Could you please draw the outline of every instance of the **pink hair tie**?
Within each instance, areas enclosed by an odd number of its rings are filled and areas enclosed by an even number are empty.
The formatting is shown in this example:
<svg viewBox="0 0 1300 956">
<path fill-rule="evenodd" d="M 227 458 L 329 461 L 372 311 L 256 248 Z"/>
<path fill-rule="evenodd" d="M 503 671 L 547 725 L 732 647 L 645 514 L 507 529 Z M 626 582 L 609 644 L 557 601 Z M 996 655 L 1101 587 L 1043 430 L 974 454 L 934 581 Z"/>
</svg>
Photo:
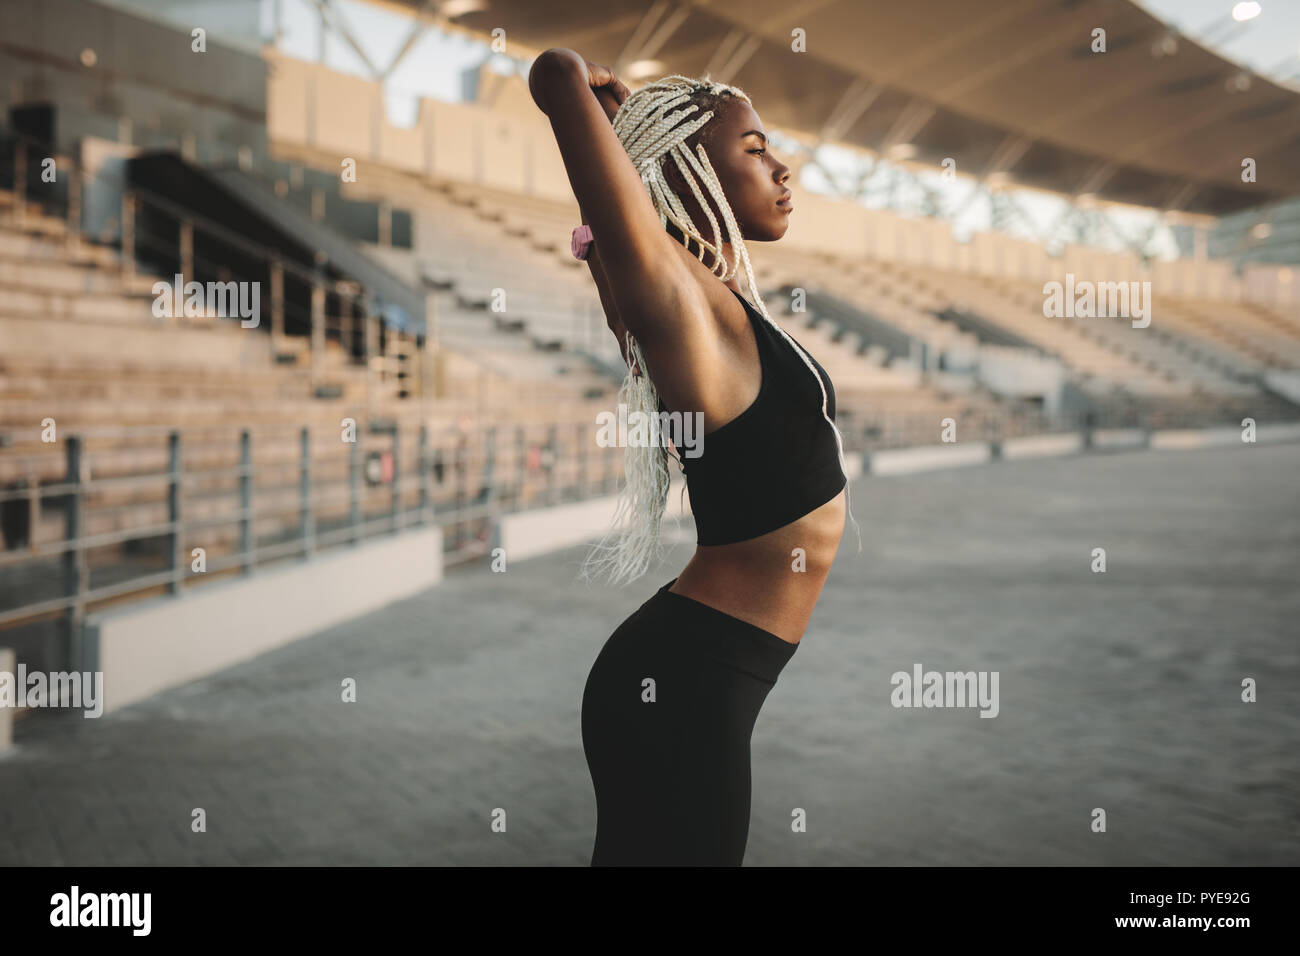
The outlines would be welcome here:
<svg viewBox="0 0 1300 956">
<path fill-rule="evenodd" d="M 593 234 L 589 224 L 583 224 L 573 230 L 571 241 L 571 248 L 573 256 L 580 260 L 586 260 L 594 240 Z"/>
</svg>

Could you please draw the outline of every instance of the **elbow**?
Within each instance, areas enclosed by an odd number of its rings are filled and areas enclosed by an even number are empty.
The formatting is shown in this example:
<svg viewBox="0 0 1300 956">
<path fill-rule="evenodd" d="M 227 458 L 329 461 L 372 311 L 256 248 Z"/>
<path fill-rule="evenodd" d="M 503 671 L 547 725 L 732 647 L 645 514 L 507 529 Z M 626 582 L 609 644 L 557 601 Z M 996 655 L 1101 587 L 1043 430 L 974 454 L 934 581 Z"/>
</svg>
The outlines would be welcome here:
<svg viewBox="0 0 1300 956">
<path fill-rule="evenodd" d="M 580 64 L 585 70 L 585 62 L 573 50 L 552 47 L 542 52 L 534 61 L 529 71 L 529 91 L 539 109 L 544 113 L 548 113 L 547 92 L 550 78 L 567 69 L 573 69 Z"/>
</svg>

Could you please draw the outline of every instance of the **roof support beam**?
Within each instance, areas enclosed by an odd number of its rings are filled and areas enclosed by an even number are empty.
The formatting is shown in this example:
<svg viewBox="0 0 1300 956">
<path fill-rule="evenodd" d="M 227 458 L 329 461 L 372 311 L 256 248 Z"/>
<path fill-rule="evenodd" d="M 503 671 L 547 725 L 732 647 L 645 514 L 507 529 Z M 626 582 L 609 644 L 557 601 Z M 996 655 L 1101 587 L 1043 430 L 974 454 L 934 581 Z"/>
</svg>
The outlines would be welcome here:
<svg viewBox="0 0 1300 956">
<path fill-rule="evenodd" d="M 1275 147 L 1300 146 L 1300 136 L 1296 135 L 1300 127 L 1300 108 L 1293 107 L 1290 111 L 1277 114 L 1275 119 L 1277 134 L 1273 136 L 1258 135 L 1253 137 L 1250 155 L 1258 160 Z M 1231 170 L 1233 175 L 1240 175 L 1242 156 L 1241 151 L 1239 147 L 1226 151 L 1222 166 L 1224 172 Z M 1216 163 L 1205 169 L 1206 175 L 1212 175 L 1221 167 Z"/>
<path fill-rule="evenodd" d="M 759 48 L 762 41 L 758 35 L 744 31 L 738 28 L 732 28 L 724 38 L 708 62 L 706 70 L 711 78 L 721 83 L 730 83 L 734 77 Z"/>
<path fill-rule="evenodd" d="M 1033 144 L 1033 139 L 1022 135 L 1013 133 L 1006 136 L 989 161 L 985 168 L 982 178 L 986 178 L 994 173 L 1008 173 L 1020 160 Z"/>
<path fill-rule="evenodd" d="M 331 0 L 314 0 L 323 24 L 328 22 L 332 29 L 348 44 L 361 60 L 369 71 L 372 78 L 380 78 L 380 72 L 356 40 L 340 10 L 333 6 Z"/>
<path fill-rule="evenodd" d="M 425 0 L 415 13 L 410 30 L 401 46 L 379 76 L 381 83 L 386 81 L 433 24 L 432 14 L 434 13 L 433 0 Z"/>
<path fill-rule="evenodd" d="M 1161 211 L 1179 211 L 1200 191 L 1201 185 L 1192 181 L 1185 181 L 1171 195 L 1169 199 L 1160 207 Z"/>
<path fill-rule="evenodd" d="M 1214 105 L 1181 122 L 1172 122 L 1162 128 L 1157 128 L 1148 136 L 1130 143 L 1114 157 L 1113 161 L 1123 164 L 1139 159 L 1148 154 L 1157 146 L 1175 138 L 1208 128 L 1219 122 L 1231 124 L 1233 116 L 1244 108 L 1244 101 L 1236 96 L 1226 95 L 1216 100 Z"/>
<path fill-rule="evenodd" d="M 1108 182 L 1119 168 L 1119 164 L 1108 161 L 1103 161 L 1092 168 L 1086 175 L 1075 192 L 1076 197 L 1081 194 L 1094 194 Z"/>
<path fill-rule="evenodd" d="M 629 38 L 613 67 L 615 74 L 625 74 L 632 63 L 640 60 L 653 58 L 690 15 L 691 7 L 686 4 L 676 4 L 668 0 L 656 0 L 646 12 Z"/>
<path fill-rule="evenodd" d="M 830 112 L 818 133 L 819 142 L 832 141 L 843 138 L 856 122 L 884 91 L 883 84 L 876 82 L 870 83 L 859 77 L 852 82 Z"/>
<path fill-rule="evenodd" d="M 882 141 L 881 147 L 882 153 L 895 145 L 911 142 L 912 138 L 925 126 L 936 113 L 938 108 L 935 104 L 917 99 L 913 99 L 906 106 Z"/>
<path fill-rule="evenodd" d="M 626 42 L 622 51 L 611 66 L 614 72 L 620 75 L 625 74 L 627 64 L 639 58 L 637 54 L 643 46 L 658 22 L 671 6 L 670 0 L 656 0 L 644 13 Z"/>
</svg>

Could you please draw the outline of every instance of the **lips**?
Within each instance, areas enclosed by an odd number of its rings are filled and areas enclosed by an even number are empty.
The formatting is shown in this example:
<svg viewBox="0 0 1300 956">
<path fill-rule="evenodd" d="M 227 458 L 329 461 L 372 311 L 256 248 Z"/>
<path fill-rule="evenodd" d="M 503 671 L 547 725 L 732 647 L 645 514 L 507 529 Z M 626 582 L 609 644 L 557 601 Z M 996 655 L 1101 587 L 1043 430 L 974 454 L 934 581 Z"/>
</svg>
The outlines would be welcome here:
<svg viewBox="0 0 1300 956">
<path fill-rule="evenodd" d="M 788 210 L 793 210 L 792 195 L 789 191 L 777 201 L 776 205 L 781 208 Z"/>
</svg>

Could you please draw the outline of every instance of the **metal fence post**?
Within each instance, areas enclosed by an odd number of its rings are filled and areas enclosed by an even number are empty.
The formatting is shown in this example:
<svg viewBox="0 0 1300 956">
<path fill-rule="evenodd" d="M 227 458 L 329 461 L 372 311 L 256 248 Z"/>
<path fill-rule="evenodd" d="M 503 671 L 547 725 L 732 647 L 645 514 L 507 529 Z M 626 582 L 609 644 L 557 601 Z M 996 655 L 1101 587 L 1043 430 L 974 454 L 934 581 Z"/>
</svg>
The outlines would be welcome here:
<svg viewBox="0 0 1300 956">
<path fill-rule="evenodd" d="M 376 400 L 377 388 L 375 364 L 379 348 L 379 340 L 377 324 L 377 317 L 373 314 L 372 309 L 367 306 L 363 309 L 364 313 L 362 319 L 363 327 L 364 357 L 366 368 L 366 398 L 367 408 L 371 408 Z"/>
<path fill-rule="evenodd" d="M 392 475 L 393 485 L 391 499 L 390 518 L 393 532 L 397 533 L 399 529 L 398 520 L 401 504 L 402 479 L 400 471 L 400 444 L 401 432 L 400 427 L 395 421 L 392 427 Z"/>
<path fill-rule="evenodd" d="M 465 528 L 465 521 L 464 514 L 468 466 L 468 440 L 463 429 L 458 436 L 455 456 L 456 484 L 455 496 L 457 519 L 455 523 L 456 530 L 454 550 L 458 550 L 464 544 Z"/>
<path fill-rule="evenodd" d="M 171 594 L 178 594 L 181 590 L 182 582 L 185 572 L 185 563 L 182 551 L 182 499 L 181 488 L 182 474 L 181 437 L 179 431 L 172 431 L 169 435 L 169 464 L 168 513 L 171 526 L 168 569 L 172 572 L 167 591 Z"/>
<path fill-rule="evenodd" d="M 180 270 L 184 278 L 184 282 L 196 280 L 194 273 L 194 226 L 192 221 L 184 218 L 179 224 L 179 254 Z M 182 309 L 175 310 L 178 315 L 183 313 Z"/>
<path fill-rule="evenodd" d="M 122 200 L 121 245 L 121 265 L 124 276 L 130 278 L 135 276 L 135 218 L 136 206 L 134 198 L 130 193 L 125 193 Z"/>
<path fill-rule="evenodd" d="M 588 486 L 588 447 L 586 439 L 586 423 L 577 423 L 576 428 L 577 453 L 578 465 L 575 493 L 575 500 L 582 500 L 586 497 Z"/>
<path fill-rule="evenodd" d="M 85 610 L 83 597 L 89 585 L 86 557 L 83 545 L 79 541 L 71 548 L 63 552 L 64 594 L 76 598 L 66 614 L 65 653 L 69 666 L 80 670 L 83 656 L 82 635 Z M 65 521 L 65 541 L 77 541 L 85 531 L 82 442 L 81 436 L 70 436 L 66 443 L 66 467 L 65 482 L 76 487 L 69 495 Z M 33 521 L 29 547 L 35 539 L 35 522 Z"/>
<path fill-rule="evenodd" d="M 340 328 L 339 337 L 342 350 L 342 358 L 345 368 L 350 367 L 353 363 L 354 328 L 358 306 L 359 294 L 348 297 L 343 297 L 340 302 Z"/>
<path fill-rule="evenodd" d="M 515 511 L 523 508 L 525 483 L 527 479 L 527 451 L 525 429 L 523 425 L 516 427 L 515 437 L 516 451 L 516 467 L 517 471 L 515 501 Z"/>
<path fill-rule="evenodd" d="M 27 149 L 25 141 L 20 136 L 15 139 L 14 168 L 15 215 L 17 228 L 22 229 L 25 223 L 25 210 L 27 190 Z"/>
<path fill-rule="evenodd" d="M 351 544 L 356 545 L 360 539 L 361 510 L 360 503 L 360 490 L 361 456 L 360 443 L 357 439 L 350 443 L 349 491 L 350 509 L 349 524 L 351 531 Z"/>
<path fill-rule="evenodd" d="M 310 448 L 310 429 L 304 426 L 301 430 L 300 477 L 300 525 L 303 541 L 303 557 L 311 556 L 315 549 L 313 520 L 311 502 L 311 471 Z"/>
<path fill-rule="evenodd" d="M 378 204 L 377 217 L 378 245 L 382 247 L 391 247 L 392 221 L 393 210 L 391 204 L 381 200 Z"/>
<path fill-rule="evenodd" d="M 430 505 L 432 498 L 432 470 L 429 458 L 430 454 L 428 427 L 427 422 L 420 425 L 419 440 L 420 524 L 432 524 L 433 517 Z"/>
<path fill-rule="evenodd" d="M 325 342 L 325 291 L 319 269 L 313 274 L 311 296 L 311 333 L 310 338 L 311 360 L 311 376 L 313 388 L 317 387 L 322 383 Z"/>
<path fill-rule="evenodd" d="M 240 486 L 242 570 L 244 574 L 251 574 L 255 568 L 254 543 L 254 523 L 252 513 L 253 502 L 252 497 L 252 476 L 251 431 L 246 428 L 241 431 L 240 444 L 240 459 L 241 463 Z"/>
<path fill-rule="evenodd" d="M 548 427 L 546 450 L 549 454 L 549 465 L 544 462 L 547 473 L 546 499 L 548 504 L 555 504 L 557 500 L 558 485 L 556 476 L 558 471 L 557 434 L 557 426 L 553 424 Z"/>
<path fill-rule="evenodd" d="M 490 550 L 500 546 L 501 542 L 501 512 L 497 484 L 495 475 L 496 457 L 497 431 L 496 427 L 489 427 L 485 434 L 485 463 L 483 481 L 484 525 L 485 534 L 484 538 Z"/>
<path fill-rule="evenodd" d="M 490 538 L 499 520 L 496 483 L 495 475 L 496 457 L 496 440 L 497 430 L 495 426 L 486 429 L 484 437 L 485 445 L 485 459 L 483 477 L 483 500 L 486 524 Z"/>
<path fill-rule="evenodd" d="M 79 249 L 81 236 L 82 222 L 81 202 L 82 190 L 82 170 L 74 163 L 69 172 L 67 222 L 67 245 L 74 252 Z"/>
<path fill-rule="evenodd" d="M 272 259 L 270 269 L 272 324 L 271 323 L 272 349 L 273 354 L 278 353 L 284 334 L 284 277 L 283 264 L 281 259 L 277 253 Z"/>
</svg>

